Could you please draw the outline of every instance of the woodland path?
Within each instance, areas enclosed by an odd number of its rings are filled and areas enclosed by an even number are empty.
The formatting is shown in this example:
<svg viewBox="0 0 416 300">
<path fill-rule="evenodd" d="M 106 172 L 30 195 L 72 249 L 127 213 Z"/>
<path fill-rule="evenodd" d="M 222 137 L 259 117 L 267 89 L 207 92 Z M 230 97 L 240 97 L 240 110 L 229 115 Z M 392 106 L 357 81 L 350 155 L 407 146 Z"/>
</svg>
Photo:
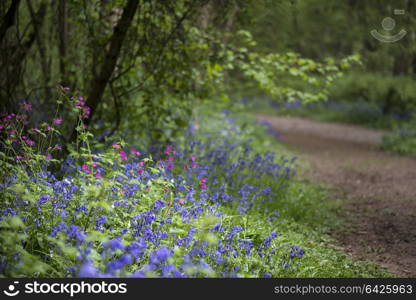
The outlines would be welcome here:
<svg viewBox="0 0 416 300">
<path fill-rule="evenodd" d="M 359 259 L 370 260 L 388 268 L 391 272 L 403 277 L 416 277 L 416 158 L 402 157 L 376 150 L 376 145 L 381 142 L 383 132 L 350 125 L 318 122 L 301 118 L 265 115 L 258 115 L 257 119 L 262 122 L 267 121 L 281 136 L 281 142 L 290 146 L 301 159 L 309 163 L 310 167 L 303 171 L 304 175 L 313 182 L 337 187 L 331 195 L 336 200 L 341 201 L 341 214 L 345 222 L 343 229 L 332 232 L 344 251 Z"/>
</svg>

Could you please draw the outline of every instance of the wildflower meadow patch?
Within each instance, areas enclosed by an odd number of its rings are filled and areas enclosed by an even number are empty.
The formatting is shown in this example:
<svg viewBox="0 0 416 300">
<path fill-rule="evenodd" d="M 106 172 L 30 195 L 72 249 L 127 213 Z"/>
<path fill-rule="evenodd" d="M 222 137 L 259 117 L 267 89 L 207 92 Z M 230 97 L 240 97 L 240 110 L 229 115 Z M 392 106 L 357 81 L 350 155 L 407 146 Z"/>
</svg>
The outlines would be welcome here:
<svg viewBox="0 0 416 300">
<path fill-rule="evenodd" d="M 61 89 L 63 99 L 58 102 L 71 108 L 77 121 L 77 140 L 72 144 L 63 145 L 59 128 L 65 127 L 65 120 L 59 116 L 59 106 L 55 117 L 34 128 L 25 115 L 33 108 L 29 102 L 23 102 L 21 112 L 2 115 L 0 210 L 0 274 L 6 277 L 273 277 L 354 276 L 358 274 L 380 274 L 373 268 L 352 262 L 344 255 L 318 242 L 324 238 L 320 232 L 311 230 L 310 224 L 321 224 L 331 211 L 322 202 L 323 193 L 300 183 L 296 178 L 297 161 L 285 151 L 278 155 L 267 150 L 269 128 L 259 125 L 241 127 L 238 115 L 226 111 L 217 114 L 221 118 L 213 118 L 208 114 L 193 120 L 180 140 L 169 145 L 144 147 L 142 143 L 126 144 L 122 139 L 109 141 L 104 144 L 91 143 L 92 134 L 83 123 L 89 116 L 81 95 L 71 96 L 68 90 Z"/>
<path fill-rule="evenodd" d="M 273 153 L 262 154 L 252 153 L 249 143 L 237 140 L 209 137 L 203 142 L 190 135 L 186 138 L 187 147 L 181 149 L 168 145 L 161 150 L 158 159 L 121 143 L 110 144 L 105 152 L 94 152 L 88 141 L 89 132 L 83 125 L 83 119 L 88 118 L 88 111 L 82 103 L 82 97 L 70 100 L 79 117 L 80 138 L 77 142 L 78 152 L 73 152 L 65 159 L 54 158 L 56 153 L 62 150 L 60 145 L 51 143 L 63 121 L 59 116 L 37 128 L 28 128 L 22 113 L 2 116 L 3 125 L 2 132 L 6 138 L 2 144 L 1 223 L 1 248 L 0 271 L 5 276 L 32 276 L 127 277 L 258 277 L 275 275 L 301 260 L 304 254 L 298 245 L 280 245 L 275 241 L 279 234 L 277 230 L 264 231 L 251 227 L 246 215 L 250 210 L 262 210 L 271 217 L 279 213 L 267 211 L 267 204 L 286 189 L 293 174 L 292 163 L 286 160 L 277 163 Z M 260 183 L 266 177 L 276 181 L 274 188 Z M 255 177 L 257 185 L 250 184 L 247 177 Z M 23 103 L 24 111 L 30 110 L 30 103 Z"/>
</svg>

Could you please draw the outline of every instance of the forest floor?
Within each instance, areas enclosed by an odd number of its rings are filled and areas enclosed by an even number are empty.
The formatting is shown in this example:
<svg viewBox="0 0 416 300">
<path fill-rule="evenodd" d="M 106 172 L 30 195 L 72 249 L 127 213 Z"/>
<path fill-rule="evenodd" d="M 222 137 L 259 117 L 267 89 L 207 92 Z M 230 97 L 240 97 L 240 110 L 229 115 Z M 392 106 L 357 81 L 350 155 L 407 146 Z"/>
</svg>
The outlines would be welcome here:
<svg viewBox="0 0 416 300">
<path fill-rule="evenodd" d="M 268 121 L 281 136 L 281 141 L 291 147 L 303 161 L 307 161 L 310 166 L 302 171 L 303 176 L 315 183 L 328 185 L 335 187 L 331 193 L 332 200 L 341 201 L 341 210 L 342 226 L 330 232 L 339 242 L 344 251 L 356 258 L 373 261 L 387 268 L 393 273 L 403 277 L 416 277 L 416 158 L 402 157 L 376 150 L 376 145 L 381 141 L 383 132 L 350 125 L 318 122 L 295 117 L 290 117 L 263 115 L 257 115 L 258 121 Z"/>
</svg>

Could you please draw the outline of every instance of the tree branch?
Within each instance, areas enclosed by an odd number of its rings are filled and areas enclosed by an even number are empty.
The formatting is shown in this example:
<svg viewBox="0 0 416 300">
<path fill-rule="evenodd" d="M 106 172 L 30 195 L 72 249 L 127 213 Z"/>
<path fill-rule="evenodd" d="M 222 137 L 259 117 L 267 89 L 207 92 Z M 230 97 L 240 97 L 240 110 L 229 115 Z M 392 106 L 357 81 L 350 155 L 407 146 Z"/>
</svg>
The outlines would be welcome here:
<svg viewBox="0 0 416 300">
<path fill-rule="evenodd" d="M 17 13 L 20 2 L 20 0 L 12 0 L 12 2 L 4 18 L 4 20 L 0 28 L 0 43 L 1 43 L 5 36 L 8 29 L 13 26 L 15 18 L 15 16 Z"/>
<path fill-rule="evenodd" d="M 103 95 L 106 87 L 115 68 L 125 37 L 134 17 L 138 7 L 139 0 L 128 0 L 121 17 L 114 29 L 112 37 L 110 39 L 110 46 L 108 52 L 106 53 L 102 67 L 98 75 L 93 78 L 87 100 L 87 104 L 91 109 L 90 118 L 85 121 L 88 125 L 96 110 L 96 109 L 101 101 Z"/>
</svg>

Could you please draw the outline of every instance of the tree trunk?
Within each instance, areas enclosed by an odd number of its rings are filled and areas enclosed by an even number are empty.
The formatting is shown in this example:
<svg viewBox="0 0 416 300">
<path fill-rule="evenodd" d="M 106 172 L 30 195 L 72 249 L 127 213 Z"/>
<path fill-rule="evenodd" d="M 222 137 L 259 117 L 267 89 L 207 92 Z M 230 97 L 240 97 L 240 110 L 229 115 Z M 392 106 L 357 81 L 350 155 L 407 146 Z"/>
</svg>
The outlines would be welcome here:
<svg viewBox="0 0 416 300">
<path fill-rule="evenodd" d="M 100 103 L 107 85 L 115 68 L 122 46 L 128 30 L 132 22 L 138 7 L 139 0 L 129 0 L 124 8 L 122 15 L 117 24 L 114 28 L 113 33 L 110 39 L 110 45 L 103 62 L 101 69 L 98 74 L 92 79 L 91 86 L 87 99 L 87 105 L 91 109 L 89 118 L 85 120 L 85 124 L 89 124 L 96 110 Z M 72 139 L 76 139 L 76 131 L 75 129 L 72 135 Z"/>
<path fill-rule="evenodd" d="M 9 41 L 6 45 L 0 44 L 0 70 L 2 70 L 0 78 L 0 100 L 6 109 L 12 109 L 15 105 L 16 91 L 21 81 L 21 77 L 26 57 L 30 50 L 35 39 L 35 29 L 29 33 L 27 39 L 23 36 L 19 36 L 13 40 Z M 38 27 L 42 26 L 46 12 L 46 7 L 45 3 L 41 3 L 38 10 L 35 15 L 34 18 Z"/>
<path fill-rule="evenodd" d="M 13 26 L 15 18 L 16 15 L 19 7 L 20 1 L 21 0 L 13 0 L 4 18 L 4 20 L 0 28 L 0 43 L 1 43 L 5 36 L 8 29 Z"/>
<path fill-rule="evenodd" d="M 41 28 L 42 23 L 39 23 L 39 20 L 37 20 L 31 1 L 27 0 L 27 4 L 32 22 L 34 32 L 38 50 L 39 54 L 40 62 L 45 88 L 46 93 L 45 94 L 48 101 L 50 101 L 52 96 L 50 91 L 49 82 L 50 84 L 51 68 L 50 61 L 48 61 L 46 49 L 44 42 L 41 35 Z M 44 1 L 40 4 L 45 8 L 45 14 L 46 12 L 46 1 Z"/>
<path fill-rule="evenodd" d="M 69 84 L 67 65 L 67 57 L 68 35 L 68 13 L 67 4 L 66 0 L 59 0 L 58 14 L 59 18 L 58 28 L 59 40 L 59 63 L 61 78 L 61 84 L 65 86 Z"/>
</svg>

